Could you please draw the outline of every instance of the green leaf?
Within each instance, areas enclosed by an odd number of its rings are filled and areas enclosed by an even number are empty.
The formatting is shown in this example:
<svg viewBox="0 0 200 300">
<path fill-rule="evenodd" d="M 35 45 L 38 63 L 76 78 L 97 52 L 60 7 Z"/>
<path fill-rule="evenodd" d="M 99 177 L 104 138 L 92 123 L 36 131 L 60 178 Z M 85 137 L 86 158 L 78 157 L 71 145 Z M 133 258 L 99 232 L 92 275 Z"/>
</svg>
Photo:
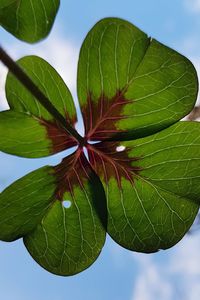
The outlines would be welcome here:
<svg viewBox="0 0 200 300">
<path fill-rule="evenodd" d="M 48 210 L 52 204 L 52 196 L 55 192 L 56 188 L 55 180 L 55 176 L 53 176 L 53 167 L 46 166 L 28 174 L 11 185 L 0 194 L 0 239 L 4 241 L 12 241 L 17 239 L 32 231 Z"/>
<path fill-rule="evenodd" d="M 46 132 L 45 128 L 41 124 L 39 120 L 34 118 L 29 115 L 23 113 L 19 113 L 14 111 L 6 111 L 4 112 L 0 112 L 0 147 L 1 151 L 11 154 L 26 157 L 40 157 L 47 156 L 53 152 L 53 146 L 50 140 L 46 136 Z"/>
<path fill-rule="evenodd" d="M 83 114 L 87 137 L 91 140 L 120 139 L 128 139 L 142 137 L 156 132 L 176 122 L 190 112 L 196 100 L 198 87 L 196 71 L 190 61 L 183 56 L 153 39 L 148 38 L 147 35 L 131 24 L 123 20 L 114 18 L 108 18 L 102 20 L 96 24 L 88 34 L 82 46 L 79 59 L 78 72 L 78 95 Z"/>
<path fill-rule="evenodd" d="M 26 73 L 33 81 L 44 94 L 50 99 L 52 103 L 63 116 L 68 118 L 68 122 L 74 123 L 76 120 L 76 112 L 71 93 L 62 79 L 53 67 L 40 57 L 34 56 L 26 56 L 17 61 L 17 63 Z M 10 71 L 7 76 L 6 87 L 6 94 L 8 102 L 10 108 L 16 111 L 28 113 L 42 119 L 48 120 L 52 120 L 53 117 L 47 111 L 36 99 L 15 77 Z"/>
<path fill-rule="evenodd" d="M 0 25 L 16 37 L 22 40 L 27 42 L 32 43 L 36 42 L 46 37 L 50 31 L 52 27 L 54 20 L 58 10 L 60 2 L 59 0 L 22 0 L 1 0 L 0 7 Z"/>
<path fill-rule="evenodd" d="M 106 142 L 90 146 L 89 155 L 91 163 L 102 181 L 106 192 L 108 211 L 108 232 L 115 241 L 124 247 L 133 250 L 143 252 L 154 252 L 160 249 L 166 249 L 176 244 L 190 228 L 199 209 L 200 178 L 199 174 L 200 164 L 200 154 L 199 150 L 200 142 L 200 123 L 179 122 L 171 127 L 151 136 L 132 141 L 117 143 Z"/>
<path fill-rule="evenodd" d="M 24 238 L 25 245 L 32 256 L 42 267 L 55 274 L 64 276 L 73 275 L 82 271 L 91 265 L 99 255 L 105 241 L 106 214 L 104 205 L 105 197 L 100 181 L 90 168 L 84 155 L 77 152 L 76 154 L 68 157 L 56 168 L 56 174 L 59 179 L 57 189 L 57 197 L 54 203 L 35 230 Z M 67 208 L 63 207 L 64 201 L 68 201 L 71 205 Z"/>
<path fill-rule="evenodd" d="M 23 85 L 10 73 L 7 75 L 6 88 L 6 96 L 11 110 L 0 114 L 0 150 L 9 153 L 25 157 L 42 157 L 56 153 L 71 147 L 77 145 L 76 139 L 69 135 L 58 123 Z M 35 56 L 28 56 L 19 60 L 18 63 L 23 69 L 51 101 L 57 109 L 65 118 L 68 122 L 75 126 L 76 118 L 76 112 L 72 97 L 67 87 L 62 79 L 58 74 L 47 62 L 40 58 Z"/>
<path fill-rule="evenodd" d="M 200 172 L 199 174 L 200 166 L 200 122 L 178 122 L 172 126 L 154 135 L 131 142 L 133 146 L 133 150 L 130 154 L 138 156 L 140 152 L 141 160 L 134 164 L 135 166 L 139 165 L 141 169 L 140 175 L 153 184 L 161 188 L 192 200 L 199 203 L 200 187 Z"/>
</svg>

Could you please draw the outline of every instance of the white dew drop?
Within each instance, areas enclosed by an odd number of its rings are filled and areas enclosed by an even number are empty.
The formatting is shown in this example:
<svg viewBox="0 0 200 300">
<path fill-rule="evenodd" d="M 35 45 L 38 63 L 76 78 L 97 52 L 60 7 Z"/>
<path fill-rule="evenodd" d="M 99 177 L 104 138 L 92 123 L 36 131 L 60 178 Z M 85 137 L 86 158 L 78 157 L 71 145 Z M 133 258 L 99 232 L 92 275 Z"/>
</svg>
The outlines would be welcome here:
<svg viewBox="0 0 200 300">
<path fill-rule="evenodd" d="M 117 146 L 116 149 L 117 152 L 121 152 L 125 150 L 127 148 L 125 146 L 121 145 L 119 146 Z"/>
<path fill-rule="evenodd" d="M 63 207 L 67 209 L 68 208 L 70 208 L 72 203 L 71 202 L 70 200 L 64 200 L 62 203 Z"/>
</svg>

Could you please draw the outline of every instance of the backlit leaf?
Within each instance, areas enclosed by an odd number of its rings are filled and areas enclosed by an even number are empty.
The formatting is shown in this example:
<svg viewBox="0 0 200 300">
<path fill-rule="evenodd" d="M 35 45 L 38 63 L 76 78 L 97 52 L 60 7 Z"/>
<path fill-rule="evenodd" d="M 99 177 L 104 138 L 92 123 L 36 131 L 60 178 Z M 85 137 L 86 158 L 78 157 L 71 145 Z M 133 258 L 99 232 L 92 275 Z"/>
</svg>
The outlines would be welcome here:
<svg viewBox="0 0 200 300">
<path fill-rule="evenodd" d="M 0 194 L 0 239 L 10 241 L 23 237 L 25 245 L 32 256 L 42 267 L 55 274 L 65 276 L 77 274 L 90 266 L 97 258 L 104 244 L 106 231 L 119 244 L 127 249 L 149 253 L 168 248 L 176 244 L 190 228 L 198 212 L 200 195 L 200 123 L 178 121 L 192 109 L 197 95 L 198 85 L 196 72 L 191 62 L 175 51 L 150 38 L 136 27 L 126 21 L 114 18 L 110 18 L 99 21 L 88 34 L 81 49 L 78 68 L 78 95 L 85 126 L 85 134 L 84 139 L 74 133 L 75 137 L 71 136 L 9 72 L 6 84 L 6 92 L 10 110 L 0 113 L 0 150 L 13 154 L 28 157 L 40 157 L 55 153 L 76 145 L 76 151 L 64 159 L 57 167 L 44 167 L 27 175 L 13 184 Z M 62 80 L 52 67 L 40 58 L 32 56 L 20 59 L 18 63 L 71 126 L 75 126 L 76 114 L 71 94 Z"/>
<path fill-rule="evenodd" d="M 200 122 L 179 122 L 174 125 L 154 135 L 141 139 L 136 140 L 132 142 L 133 148 L 131 155 L 137 155 L 141 152 L 141 160 L 136 162 L 135 166 L 140 165 L 141 170 L 140 175 L 153 184 L 159 187 L 176 194 L 190 199 L 198 203 L 200 199 L 200 155 Z"/>
<path fill-rule="evenodd" d="M 109 138 L 116 139 L 128 139 L 140 137 L 148 135 L 158 131 L 174 123 L 190 112 L 196 100 L 198 87 L 196 71 L 190 61 L 180 54 L 155 40 L 150 38 L 144 33 L 131 24 L 123 20 L 114 18 L 108 18 L 102 20 L 96 24 L 88 34 L 82 46 L 79 59 L 78 74 L 78 95 L 83 114 L 87 137 L 92 140 L 104 140 Z"/>
<path fill-rule="evenodd" d="M 0 128 L 0 150 L 9 153 L 25 157 L 41 157 L 56 153 L 71 147 L 77 145 L 76 139 L 68 134 L 59 124 L 23 85 L 9 72 L 6 83 L 6 92 L 7 100 L 11 110 L 1 113 Z M 38 86 L 50 100 L 61 114 L 62 114 L 71 125 L 74 126 L 76 121 L 76 113 L 75 108 L 71 94 L 61 77 L 58 74 L 47 62 L 40 58 L 35 56 L 29 56 L 23 58 L 18 61 L 19 64 L 29 76 Z"/>
<path fill-rule="evenodd" d="M 19 65 L 33 81 L 44 94 L 50 99 L 52 103 L 57 109 L 64 117 L 68 117 L 68 121 L 74 122 L 76 119 L 76 113 L 75 108 L 71 94 L 69 90 L 63 80 L 56 71 L 53 67 L 40 57 L 34 56 L 26 56 L 17 61 Z M 47 111 L 36 99 L 14 76 L 10 71 L 7 76 L 6 87 L 6 95 L 10 108 L 16 111 L 25 112 L 46 120 L 52 120 L 53 117 Z"/>
<path fill-rule="evenodd" d="M 47 139 L 46 132 L 45 128 L 41 124 L 39 120 L 30 116 L 26 114 L 13 111 L 6 111 L 4 112 L 0 112 L 0 149 L 5 152 L 25 157 L 40 157 L 47 156 L 52 153 L 53 153 L 53 149 L 51 141 Z"/>
<path fill-rule="evenodd" d="M 36 225 L 42 218 L 48 210 L 52 204 L 52 195 L 54 195 L 56 189 L 55 178 L 52 167 L 46 166 L 35 171 L 25 176 L 17 181 L 11 185 L 0 194 L 0 239 L 4 241 L 10 241 L 15 240 L 23 236 L 33 230 Z"/>
<path fill-rule="evenodd" d="M 129 249 L 144 252 L 154 252 L 160 249 L 165 249 L 171 247 L 179 241 L 189 229 L 193 222 L 199 208 L 200 178 L 199 172 L 200 168 L 200 154 L 199 150 L 200 144 L 200 123 L 195 123 L 179 122 L 171 127 L 151 136 L 133 141 L 123 142 L 106 142 L 90 146 L 89 154 L 91 163 L 103 182 L 107 198 L 108 212 L 109 216 L 108 221 L 108 233 L 120 244 Z"/>
<path fill-rule="evenodd" d="M 0 7 L 0 25 L 16 37 L 22 40 L 27 42 L 32 43 L 36 42 L 46 37 L 51 29 L 52 26 L 59 7 L 60 1 L 58 0 L 1 0 Z"/>
<path fill-rule="evenodd" d="M 82 271 L 91 265 L 97 258 L 104 244 L 105 239 L 106 227 L 105 195 L 101 184 L 98 178 L 91 170 L 85 157 L 79 151 L 76 154 L 64 159 L 60 166 L 56 166 L 56 174 L 58 181 L 56 196 L 54 203 L 35 230 L 24 238 L 25 245 L 32 256 L 39 264 L 49 271 L 58 275 L 72 275 Z M 66 200 L 68 203 L 68 208 L 63 207 Z"/>
</svg>

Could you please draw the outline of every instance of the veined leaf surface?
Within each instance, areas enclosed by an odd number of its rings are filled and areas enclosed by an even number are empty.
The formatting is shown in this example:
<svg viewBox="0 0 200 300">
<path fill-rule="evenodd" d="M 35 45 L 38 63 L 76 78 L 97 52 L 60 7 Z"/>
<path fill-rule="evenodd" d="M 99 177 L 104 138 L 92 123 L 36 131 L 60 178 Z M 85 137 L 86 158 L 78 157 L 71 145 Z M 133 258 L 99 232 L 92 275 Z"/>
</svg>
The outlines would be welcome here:
<svg viewBox="0 0 200 300">
<path fill-rule="evenodd" d="M 141 169 L 140 175 L 155 185 L 181 196 L 188 198 L 198 203 L 200 199 L 200 172 L 199 174 L 200 168 L 199 162 L 200 156 L 200 122 L 178 122 L 172 126 L 154 135 L 141 139 L 136 140 L 132 142 L 134 155 L 138 156 L 138 153 L 142 152 L 141 160 L 136 162 L 135 165 L 139 164 Z"/>
<path fill-rule="evenodd" d="M 0 194 L 0 239 L 4 241 L 12 241 L 24 236 L 24 241 L 28 250 L 35 260 L 44 268 L 53 273 L 60 275 L 72 275 L 80 272 L 91 265 L 99 255 L 104 244 L 107 224 L 107 216 L 104 190 L 100 181 L 91 168 L 82 153 L 79 151 L 65 159 L 57 167 L 51 167 L 47 166 L 37 170 L 27 175 L 14 183 Z M 65 202 L 70 205 L 67 209 L 65 206 Z"/>
<path fill-rule="evenodd" d="M 39 264 L 49 271 L 58 275 L 73 275 L 82 271 L 91 265 L 96 259 L 100 253 L 105 241 L 106 227 L 107 218 L 106 216 L 105 195 L 101 184 L 98 178 L 92 170 L 83 154 L 79 152 L 64 159 L 62 163 L 56 167 L 55 172 L 58 184 L 54 203 L 35 230 L 24 238 L 25 245 L 32 256 Z M 66 199 L 70 203 L 70 207 L 66 208 L 62 205 Z"/>
<path fill-rule="evenodd" d="M 55 177 L 53 174 L 53 167 L 47 166 L 34 171 L 20 179 L 11 185 L 0 194 L 0 239 L 6 241 L 10 241 L 15 240 L 23 236 L 33 230 L 36 225 L 42 218 L 48 210 L 51 205 L 53 200 L 52 197 L 56 190 Z"/>
<path fill-rule="evenodd" d="M 7 75 L 6 88 L 6 92 L 7 100 L 11 110 L 1 113 L 0 130 L 1 134 L 0 141 L 0 150 L 9 153 L 25 157 L 41 157 L 56 153 L 76 145 L 78 144 L 75 138 L 67 133 L 67 132 L 49 113 L 21 83 L 10 73 Z M 35 56 L 28 56 L 19 60 L 18 63 L 34 82 L 44 93 L 48 97 L 52 103 L 71 125 L 74 126 L 76 121 L 76 113 L 75 108 L 71 94 L 61 77 L 58 74 L 47 62 L 40 58 Z"/>
<path fill-rule="evenodd" d="M 198 211 L 199 207 L 200 178 L 199 174 L 200 164 L 200 154 L 199 150 L 200 142 L 200 123 L 193 123 L 179 122 L 171 127 L 151 136 L 133 141 L 113 142 L 104 142 L 89 147 L 89 154 L 91 163 L 103 182 L 106 193 L 108 210 L 108 233 L 120 244 L 129 249 L 144 252 L 152 252 L 162 249 L 169 248 L 178 242 L 190 228 Z"/>
<path fill-rule="evenodd" d="M 39 264 L 52 273 L 66 276 L 78 273 L 90 266 L 98 256 L 104 244 L 106 230 L 117 243 L 128 249 L 143 252 L 154 252 L 160 249 L 166 249 L 176 244 L 190 228 L 199 209 L 200 181 L 200 123 L 178 121 L 191 110 L 195 103 L 198 87 L 196 72 L 191 63 L 182 55 L 152 39 L 130 23 L 120 19 L 108 18 L 97 23 L 87 36 L 81 49 L 78 70 L 78 95 L 85 126 L 85 137 L 81 138 L 70 136 L 59 124 L 13 76 L 9 73 L 6 85 L 7 97 L 11 110 L 0 113 L 0 150 L 13 154 L 29 157 L 39 157 L 58 152 L 77 144 L 77 149 L 75 153 L 67 157 L 56 167 L 45 167 L 26 176 L 6 189 L 0 196 L 0 239 L 9 241 L 23 236 L 25 245 L 32 256 Z M 74 126 L 76 115 L 71 95 L 65 84 L 53 68 L 40 58 L 31 56 L 22 58 L 18 63 L 47 97 L 66 120 Z M 84 149 L 88 151 L 89 163 L 84 153 Z M 89 143 L 93 140 L 100 143 Z M 65 207 L 65 201 L 69 206 Z"/>
<path fill-rule="evenodd" d="M 75 107 L 73 101 L 72 96 L 69 90 L 63 80 L 53 67 L 43 59 L 39 57 L 35 56 L 25 56 L 17 61 L 17 63 L 26 73 L 33 81 L 44 94 L 49 98 L 52 103 L 63 116 L 70 118 L 67 120 L 73 123 L 76 116 Z M 6 87 L 6 95 L 8 103 L 11 109 L 22 112 L 26 112 L 40 118 L 47 120 L 52 120 L 52 116 L 22 84 L 15 77 L 10 71 L 7 76 Z"/>
<path fill-rule="evenodd" d="M 190 112 L 196 100 L 198 87 L 196 71 L 190 61 L 175 51 L 150 38 L 144 33 L 128 22 L 120 19 L 112 18 L 108 18 L 102 20 L 96 24 L 88 34 L 82 46 L 79 59 L 78 74 L 78 95 L 83 114 L 84 122 L 88 139 L 95 140 L 115 139 L 116 140 L 137 138 L 154 133 L 176 122 Z"/>
<path fill-rule="evenodd" d="M 0 149 L 5 152 L 25 157 L 39 157 L 48 156 L 52 151 L 52 144 L 51 140 L 47 138 L 45 127 L 41 125 L 39 120 L 31 116 L 24 113 L 21 113 L 10 110 L 11 111 L 0 112 Z"/>
<path fill-rule="evenodd" d="M 22 0 L 1 0 L 0 7 L 0 25 L 16 37 L 22 40 L 27 42 L 32 43 L 36 42 L 46 37 L 50 31 L 52 27 L 54 20 L 58 10 L 60 2 L 59 0 Z"/>
</svg>

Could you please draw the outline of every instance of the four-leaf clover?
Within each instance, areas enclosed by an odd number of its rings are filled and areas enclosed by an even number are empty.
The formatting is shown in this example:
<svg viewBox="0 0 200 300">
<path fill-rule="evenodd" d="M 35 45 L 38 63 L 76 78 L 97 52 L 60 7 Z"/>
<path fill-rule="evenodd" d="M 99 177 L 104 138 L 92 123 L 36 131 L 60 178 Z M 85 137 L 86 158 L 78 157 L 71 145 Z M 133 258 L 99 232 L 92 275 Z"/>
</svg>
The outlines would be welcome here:
<svg viewBox="0 0 200 300">
<path fill-rule="evenodd" d="M 6 84 L 6 95 L 11 110 L 0 112 L 0 150 L 15 155 L 32 158 L 48 156 L 77 145 L 77 150 L 56 166 L 45 166 L 23 177 L 2 192 L 0 196 L 0 240 L 11 241 L 23 237 L 25 245 L 34 259 L 47 270 L 58 275 L 73 275 L 89 267 L 97 258 L 104 244 L 106 232 L 120 245 L 131 250 L 149 253 L 168 248 L 176 244 L 190 228 L 199 209 L 200 181 L 200 123 L 179 121 L 190 112 L 196 101 L 198 86 L 196 71 L 190 61 L 175 51 L 150 38 L 136 27 L 124 20 L 113 18 L 106 18 L 97 23 L 88 34 L 81 48 L 78 67 L 77 91 L 85 128 L 84 143 L 71 135 L 60 124 L 10 72 Z M 48 98 L 59 112 L 74 128 L 77 118 L 72 96 L 62 79 L 48 63 L 36 56 L 29 56 L 18 60 L 19 65 Z"/>
</svg>

